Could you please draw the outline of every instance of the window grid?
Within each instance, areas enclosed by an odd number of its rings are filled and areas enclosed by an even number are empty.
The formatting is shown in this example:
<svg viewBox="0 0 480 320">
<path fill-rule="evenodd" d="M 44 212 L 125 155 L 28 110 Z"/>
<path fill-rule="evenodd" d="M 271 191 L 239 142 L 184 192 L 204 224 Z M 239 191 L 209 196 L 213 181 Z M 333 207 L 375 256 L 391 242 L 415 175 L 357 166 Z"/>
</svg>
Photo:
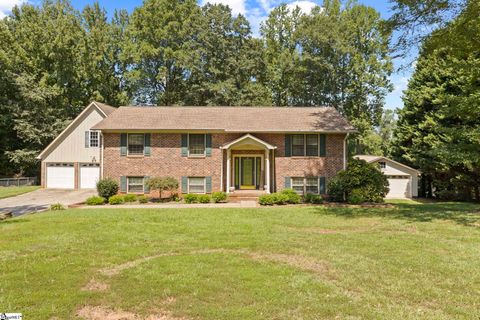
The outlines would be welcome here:
<svg viewBox="0 0 480 320">
<path fill-rule="evenodd" d="M 300 194 L 303 194 L 304 192 L 304 179 L 300 177 L 294 177 L 292 178 L 291 179 L 291 185 L 293 190 Z"/>
<path fill-rule="evenodd" d="M 317 178 L 306 178 L 306 187 L 305 187 L 307 195 L 309 193 L 319 194 L 319 179 Z"/>
<path fill-rule="evenodd" d="M 293 190 L 300 194 L 318 194 L 319 192 L 319 179 L 315 177 L 315 178 L 293 177 L 291 179 L 291 185 Z"/>
<path fill-rule="evenodd" d="M 90 131 L 90 142 L 89 140 L 90 147 L 98 147 L 99 145 L 99 135 L 98 131 Z"/>
<path fill-rule="evenodd" d="M 189 134 L 188 138 L 189 140 L 189 155 L 196 156 L 205 155 L 206 145 L 206 138 L 205 134 Z"/>
<path fill-rule="evenodd" d="M 381 169 L 385 169 L 386 167 L 386 162 L 379 162 L 379 166 Z"/>
<path fill-rule="evenodd" d="M 319 136 L 315 134 L 310 134 L 306 135 L 306 155 L 309 156 L 318 156 L 319 154 Z"/>
<path fill-rule="evenodd" d="M 293 134 L 292 137 L 291 148 L 291 152 L 292 156 L 319 156 L 319 134 Z"/>
<path fill-rule="evenodd" d="M 205 188 L 206 190 L 205 183 L 205 177 L 189 177 L 188 180 L 188 193 L 205 193 Z"/>
<path fill-rule="evenodd" d="M 128 177 L 127 180 L 127 192 L 132 193 L 143 193 L 144 191 L 144 178 L 142 177 Z"/>
<path fill-rule="evenodd" d="M 305 136 L 302 134 L 295 134 L 297 135 L 292 135 L 292 155 L 295 156 L 304 156 L 305 154 L 305 149 L 304 151 L 305 145 Z"/>
<path fill-rule="evenodd" d="M 131 155 L 142 155 L 144 152 L 144 134 L 128 134 L 128 154 Z"/>
</svg>

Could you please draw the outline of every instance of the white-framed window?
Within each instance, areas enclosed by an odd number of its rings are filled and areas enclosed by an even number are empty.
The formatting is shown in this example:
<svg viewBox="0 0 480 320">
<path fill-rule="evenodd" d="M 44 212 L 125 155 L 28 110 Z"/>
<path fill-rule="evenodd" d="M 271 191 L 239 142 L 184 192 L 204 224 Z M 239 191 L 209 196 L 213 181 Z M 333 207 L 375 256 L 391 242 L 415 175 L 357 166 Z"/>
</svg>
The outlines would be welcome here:
<svg viewBox="0 0 480 320">
<path fill-rule="evenodd" d="M 386 167 L 386 162 L 378 162 L 379 166 L 381 169 L 385 169 Z"/>
<path fill-rule="evenodd" d="M 144 193 L 144 177 L 127 177 L 127 193 Z"/>
<path fill-rule="evenodd" d="M 189 155 L 192 156 L 204 156 L 206 153 L 206 135 L 204 134 L 189 134 L 188 137 L 188 145 Z"/>
<path fill-rule="evenodd" d="M 145 139 L 144 134 L 128 134 L 127 140 L 129 141 L 127 142 L 128 148 L 128 154 L 131 155 L 143 155 L 144 153 L 144 141 Z"/>
<path fill-rule="evenodd" d="M 318 194 L 320 189 L 319 183 L 319 179 L 316 177 L 292 177 L 291 180 L 291 186 L 293 190 L 300 194 Z"/>
<path fill-rule="evenodd" d="M 292 156 L 319 156 L 319 134 L 293 134 L 291 139 L 291 152 Z"/>
<path fill-rule="evenodd" d="M 92 147 L 99 147 L 99 132 L 97 131 L 90 131 L 89 134 L 89 146 Z"/>
<path fill-rule="evenodd" d="M 188 180 L 188 193 L 202 193 L 202 194 L 206 193 L 206 181 L 205 177 L 189 177 Z"/>
</svg>

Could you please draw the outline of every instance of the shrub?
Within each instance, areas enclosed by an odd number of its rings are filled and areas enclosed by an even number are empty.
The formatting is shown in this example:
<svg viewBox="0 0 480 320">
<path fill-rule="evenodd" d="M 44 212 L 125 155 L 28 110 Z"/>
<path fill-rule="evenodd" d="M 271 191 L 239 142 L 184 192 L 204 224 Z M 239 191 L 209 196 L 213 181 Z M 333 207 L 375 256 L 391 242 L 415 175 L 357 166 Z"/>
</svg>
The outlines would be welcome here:
<svg viewBox="0 0 480 320">
<path fill-rule="evenodd" d="M 363 197 L 363 202 L 382 202 L 389 190 L 388 185 L 388 181 L 385 175 L 378 169 L 376 165 L 368 163 L 365 160 L 354 159 L 349 162 L 347 169 L 339 172 L 336 177 L 330 180 L 328 186 L 328 193 L 330 198 L 335 201 L 343 201 L 345 196 L 348 201 L 354 189 L 359 189 L 362 191 L 355 191 L 353 198 Z"/>
<path fill-rule="evenodd" d="M 97 192 L 99 196 L 105 199 L 109 199 L 112 196 L 117 194 L 119 189 L 119 187 L 118 182 L 110 178 L 106 178 L 98 181 L 96 186 L 97 188 Z"/>
<path fill-rule="evenodd" d="M 65 207 L 60 203 L 56 203 L 54 205 L 53 203 L 50 207 L 50 210 L 55 211 L 61 210 L 65 210 Z"/>
<path fill-rule="evenodd" d="M 202 195 L 198 195 L 197 200 L 198 198 L 198 202 L 203 203 L 209 203 L 211 202 L 211 198 L 210 195 L 206 194 L 200 194 Z"/>
<path fill-rule="evenodd" d="M 320 195 L 316 194 L 306 194 L 304 198 L 304 202 L 307 203 L 315 204 L 319 204 L 323 203 L 323 199 Z"/>
<path fill-rule="evenodd" d="M 159 192 L 159 197 L 161 200 L 162 196 L 162 191 L 168 191 L 172 192 L 178 189 L 179 184 L 177 180 L 175 178 L 171 177 L 155 177 L 148 179 L 145 183 L 146 186 L 150 188 L 150 190 L 158 190 Z"/>
<path fill-rule="evenodd" d="M 86 199 L 86 204 L 89 205 L 103 205 L 105 202 L 105 198 L 98 196 L 93 196 Z"/>
<path fill-rule="evenodd" d="M 191 203 L 197 203 L 199 199 L 198 200 L 198 195 L 196 194 L 186 194 L 184 197 L 185 204 L 186 203 L 190 204 Z"/>
<path fill-rule="evenodd" d="M 278 205 L 282 205 L 287 204 L 289 200 L 289 196 L 285 194 L 279 193 L 273 193 L 274 204 Z"/>
<path fill-rule="evenodd" d="M 227 198 L 227 194 L 224 192 L 213 192 L 211 197 L 214 203 L 225 202 Z"/>
<path fill-rule="evenodd" d="M 114 205 L 123 204 L 124 202 L 124 196 L 120 195 L 114 195 L 110 197 L 108 201 L 110 205 Z"/>
<path fill-rule="evenodd" d="M 348 203 L 353 204 L 360 204 L 366 201 L 365 198 L 365 194 L 364 190 L 360 189 L 355 189 L 351 191 L 347 199 Z"/>
<path fill-rule="evenodd" d="M 125 194 L 123 197 L 124 202 L 127 202 L 128 203 L 137 201 L 137 195 L 135 194 Z"/>
<path fill-rule="evenodd" d="M 259 198 L 259 204 L 262 205 L 266 206 L 267 205 L 273 205 L 274 203 L 274 199 L 273 194 L 264 194 L 266 195 L 261 195 Z"/>
<path fill-rule="evenodd" d="M 282 196 L 283 195 L 286 195 L 288 198 L 287 203 L 293 204 L 297 204 L 300 203 L 301 199 L 301 196 L 292 189 L 285 189 L 281 191 Z"/>
<path fill-rule="evenodd" d="M 137 197 L 137 199 L 139 202 L 140 203 L 145 204 L 143 203 L 148 203 L 149 199 L 148 197 L 144 195 L 141 195 Z"/>
</svg>

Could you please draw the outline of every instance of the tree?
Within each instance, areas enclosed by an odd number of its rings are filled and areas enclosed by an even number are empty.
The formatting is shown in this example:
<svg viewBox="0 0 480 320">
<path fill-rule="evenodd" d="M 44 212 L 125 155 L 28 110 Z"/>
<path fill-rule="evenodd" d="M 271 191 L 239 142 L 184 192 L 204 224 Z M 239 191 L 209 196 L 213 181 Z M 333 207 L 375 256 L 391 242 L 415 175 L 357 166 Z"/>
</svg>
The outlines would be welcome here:
<svg viewBox="0 0 480 320">
<path fill-rule="evenodd" d="M 397 129 L 395 133 L 395 153 L 397 157 L 405 159 L 422 170 L 424 181 L 428 182 L 428 194 L 432 195 L 432 188 L 435 189 L 435 195 L 442 198 L 471 199 L 473 194 L 476 200 L 480 200 L 480 121 L 478 115 L 480 111 L 479 99 L 480 95 L 479 70 L 480 62 L 479 53 L 480 27 L 479 4 L 472 1 L 457 19 L 444 29 L 438 31 L 441 36 L 434 34 L 424 45 L 414 73 L 404 97 L 405 108 L 401 110 Z"/>
<path fill-rule="evenodd" d="M 159 191 L 159 199 L 162 199 L 162 191 L 165 191 L 172 192 L 178 189 L 179 184 L 177 180 L 175 178 L 171 177 L 155 177 L 148 179 L 145 183 L 149 188 L 151 190 L 155 191 L 155 190 Z"/>
</svg>

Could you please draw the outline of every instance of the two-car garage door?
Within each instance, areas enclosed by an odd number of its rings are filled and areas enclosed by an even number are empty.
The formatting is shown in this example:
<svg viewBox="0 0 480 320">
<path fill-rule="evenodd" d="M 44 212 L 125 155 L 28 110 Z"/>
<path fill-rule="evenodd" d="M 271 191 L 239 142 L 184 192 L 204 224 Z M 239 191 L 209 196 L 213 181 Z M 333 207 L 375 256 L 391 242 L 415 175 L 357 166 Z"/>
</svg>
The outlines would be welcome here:
<svg viewBox="0 0 480 320">
<path fill-rule="evenodd" d="M 51 164 L 47 164 L 46 171 L 46 188 L 71 189 L 75 189 L 75 167 L 74 163 L 53 163 Z M 100 167 L 96 164 L 79 164 L 79 170 L 78 185 L 80 189 L 90 189 L 95 188 L 96 183 L 99 179 L 100 175 Z"/>
</svg>

